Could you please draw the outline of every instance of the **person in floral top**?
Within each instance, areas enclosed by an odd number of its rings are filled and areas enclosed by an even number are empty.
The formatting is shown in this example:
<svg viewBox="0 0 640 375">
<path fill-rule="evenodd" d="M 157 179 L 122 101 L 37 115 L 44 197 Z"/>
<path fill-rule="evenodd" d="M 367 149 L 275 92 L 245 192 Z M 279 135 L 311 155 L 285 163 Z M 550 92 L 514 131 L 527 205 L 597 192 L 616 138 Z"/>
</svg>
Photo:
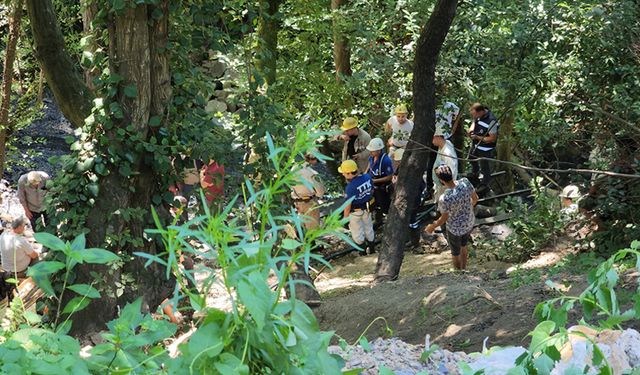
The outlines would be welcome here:
<svg viewBox="0 0 640 375">
<path fill-rule="evenodd" d="M 466 269 L 468 254 L 467 245 L 470 239 L 470 235 L 474 225 L 475 220 L 474 207 L 479 199 L 473 186 L 468 179 L 464 178 L 454 181 L 450 167 L 445 164 L 436 168 L 436 176 L 446 188 L 445 192 L 440 197 L 438 203 L 438 209 L 441 213 L 440 218 L 435 222 L 428 225 L 426 229 L 428 233 L 433 233 L 436 228 L 446 223 L 445 229 L 447 241 L 451 249 L 452 259 L 453 265 L 455 269 L 462 270 Z"/>
</svg>

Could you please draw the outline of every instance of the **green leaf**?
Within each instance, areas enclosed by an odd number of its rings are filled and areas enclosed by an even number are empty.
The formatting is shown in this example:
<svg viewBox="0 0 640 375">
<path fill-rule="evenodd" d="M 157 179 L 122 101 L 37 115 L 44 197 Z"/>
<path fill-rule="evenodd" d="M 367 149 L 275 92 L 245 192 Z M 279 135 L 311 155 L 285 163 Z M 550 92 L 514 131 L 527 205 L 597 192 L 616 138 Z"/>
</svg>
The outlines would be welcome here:
<svg viewBox="0 0 640 375">
<path fill-rule="evenodd" d="M 86 243 L 85 235 L 86 234 L 82 233 L 76 237 L 71 244 L 71 250 L 73 251 L 77 251 L 85 249 Z"/>
<path fill-rule="evenodd" d="M 533 331 L 528 334 L 532 336 L 531 343 L 528 350 L 535 353 L 542 350 L 546 347 L 542 346 L 542 344 L 550 335 L 555 329 L 556 325 L 553 321 L 545 321 L 537 325 Z"/>
<path fill-rule="evenodd" d="M 71 313 L 79 311 L 83 309 L 89 304 L 91 300 L 88 298 L 77 296 L 70 300 L 65 307 L 63 311 L 63 314 Z"/>
<path fill-rule="evenodd" d="M 271 297 L 273 293 L 266 282 L 258 272 L 253 272 L 247 276 L 247 278 L 240 281 L 237 288 L 238 296 L 243 304 L 244 304 L 258 327 L 259 331 L 263 329 L 266 323 L 266 319 L 272 304 Z"/>
<path fill-rule="evenodd" d="M 31 276 L 34 281 L 38 286 L 47 296 L 51 297 L 55 296 L 55 292 L 51 283 L 50 279 L 45 275 L 39 275 L 37 276 Z"/>
<path fill-rule="evenodd" d="M 41 261 L 32 266 L 27 269 L 27 275 L 31 277 L 35 277 L 52 274 L 60 270 L 65 268 L 65 264 L 61 262 L 57 261 Z"/>
<path fill-rule="evenodd" d="M 51 234 L 44 232 L 34 233 L 34 237 L 38 243 L 42 244 L 45 247 L 51 250 L 58 251 L 64 251 L 66 248 L 66 243 L 61 240 L 55 236 Z"/>
<path fill-rule="evenodd" d="M 364 336 L 362 336 L 359 341 L 360 346 L 362 347 L 365 352 L 370 352 L 371 350 L 371 348 L 367 338 Z"/>
<path fill-rule="evenodd" d="M 294 250 L 303 245 L 302 243 L 296 240 L 287 238 L 283 240 L 282 245 L 283 249 L 290 250 Z"/>
<path fill-rule="evenodd" d="M 213 358 L 219 355 L 222 351 L 224 347 L 223 339 L 221 331 L 217 324 L 211 323 L 200 327 L 192 336 L 189 340 L 188 345 L 189 354 L 190 353 L 195 356 L 200 354 L 205 357 Z"/>
<path fill-rule="evenodd" d="M 357 375 L 361 374 L 364 370 L 364 368 L 355 368 L 353 369 L 352 369 L 345 371 L 342 372 L 342 375 Z"/>
<path fill-rule="evenodd" d="M 214 364 L 216 369 L 222 374 L 228 374 L 247 375 L 249 374 L 249 370 L 248 366 L 244 364 L 235 356 L 229 353 L 224 353 L 220 355 L 221 361 Z"/>
<path fill-rule="evenodd" d="M 96 298 L 100 298 L 100 294 L 97 289 L 96 289 L 90 285 L 86 284 L 75 284 L 68 287 L 71 290 L 77 293 L 78 295 L 83 296 L 94 299 Z"/>
<path fill-rule="evenodd" d="M 134 85 L 129 85 L 124 88 L 124 94 L 125 96 L 130 98 L 134 98 L 138 96 L 138 92 L 136 86 Z"/>
<path fill-rule="evenodd" d="M 149 126 L 152 127 L 157 127 L 161 125 L 161 117 L 157 116 L 152 116 L 149 120 Z"/>
<path fill-rule="evenodd" d="M 87 185 L 87 188 L 92 195 L 92 196 L 97 197 L 98 197 L 99 191 L 99 185 L 96 183 L 91 183 Z M 99 164 L 102 165 L 104 164 Z M 104 170 L 104 165 L 103 168 Z"/>
<path fill-rule="evenodd" d="M 83 261 L 87 263 L 94 264 L 104 264 L 116 261 L 120 258 L 117 255 L 109 251 L 103 249 L 91 248 L 80 252 Z"/>
<path fill-rule="evenodd" d="M 384 366 L 380 366 L 378 374 L 381 375 L 395 375 L 395 373 L 391 370 L 388 368 Z"/>
<path fill-rule="evenodd" d="M 96 163 L 94 168 L 97 174 L 103 175 L 103 176 L 107 174 L 108 172 L 105 164 L 103 163 Z"/>
<path fill-rule="evenodd" d="M 549 357 L 548 355 L 544 354 L 543 354 L 539 356 L 534 360 L 534 366 L 538 372 L 539 375 L 549 375 L 555 364 L 554 360 Z"/>
</svg>

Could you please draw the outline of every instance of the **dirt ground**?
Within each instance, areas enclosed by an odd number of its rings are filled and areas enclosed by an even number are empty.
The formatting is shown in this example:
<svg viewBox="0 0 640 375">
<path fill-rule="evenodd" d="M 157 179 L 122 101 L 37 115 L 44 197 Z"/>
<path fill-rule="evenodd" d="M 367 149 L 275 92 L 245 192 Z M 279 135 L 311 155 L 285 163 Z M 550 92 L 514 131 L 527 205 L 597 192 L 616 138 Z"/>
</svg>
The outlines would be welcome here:
<svg viewBox="0 0 640 375">
<path fill-rule="evenodd" d="M 362 257 L 354 253 L 333 261 L 333 270 L 321 272 L 315 283 L 324 301 L 315 311 L 323 330 L 332 330 L 352 344 L 376 318 L 383 317 L 371 325 L 366 334 L 370 340 L 380 336 L 396 336 L 411 344 L 424 344 L 426 334 L 430 335 L 431 342 L 452 350 L 477 351 L 482 349 L 483 340 L 488 337 L 488 346 L 527 345 L 526 335 L 537 323 L 532 314 L 536 304 L 552 297 L 551 293 L 542 280 L 515 287 L 506 272 L 511 265 L 495 261 L 483 261 L 481 256 L 470 259 L 469 270 L 463 273 L 450 271 L 451 263 L 450 255 L 442 240 L 437 238 L 430 243 L 437 253 L 418 254 L 406 253 L 398 281 L 375 284 L 373 280 L 377 257 L 373 255 Z M 566 256 L 572 249 L 570 241 L 561 241 L 522 267 L 543 268 L 548 267 Z M 579 293 L 586 285 L 584 276 L 555 275 L 553 280 L 570 286 L 569 293 Z M 392 330 L 392 335 L 386 329 L 385 321 Z"/>
</svg>

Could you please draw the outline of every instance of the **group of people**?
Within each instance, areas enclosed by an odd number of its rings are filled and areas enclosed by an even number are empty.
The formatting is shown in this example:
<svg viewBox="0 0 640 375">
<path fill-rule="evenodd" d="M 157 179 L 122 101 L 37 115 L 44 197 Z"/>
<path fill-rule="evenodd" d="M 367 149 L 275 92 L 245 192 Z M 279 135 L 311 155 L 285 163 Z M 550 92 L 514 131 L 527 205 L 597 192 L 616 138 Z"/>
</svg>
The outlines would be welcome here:
<svg viewBox="0 0 640 375">
<path fill-rule="evenodd" d="M 349 218 L 349 227 L 353 241 L 364 250 L 361 255 L 375 253 L 374 241 L 375 227 L 381 224 L 389 210 L 394 178 L 415 124 L 408 117 L 406 105 L 398 105 L 386 123 L 385 130 L 389 136 L 387 144 L 380 138 L 373 138 L 361 128 L 355 118 L 349 116 L 342 122 L 340 139 L 344 141 L 341 164 L 338 170 L 347 181 L 345 196 L 349 202 L 344 209 L 344 216 Z M 466 266 L 467 252 L 466 248 L 474 222 L 473 208 L 479 199 L 474 187 L 468 178 L 458 179 L 458 158 L 455 147 L 449 139 L 457 128 L 460 109 L 453 103 L 447 102 L 436 113 L 436 126 L 432 141 L 436 156 L 430 161 L 427 179 L 433 181 L 433 191 L 428 193 L 437 205 L 440 216 L 438 220 L 426 228 L 429 233 L 442 224 L 451 248 L 455 268 L 463 270 Z M 467 132 L 472 144 L 470 154 L 471 158 L 479 159 L 477 163 L 472 163 L 471 178 L 481 185 L 488 187 L 491 181 L 491 160 L 494 156 L 498 133 L 498 122 L 490 110 L 480 103 L 475 103 L 470 108 L 472 123 Z"/>
<path fill-rule="evenodd" d="M 34 264 L 39 260 L 39 255 L 30 242 L 25 238 L 24 234 L 28 220 L 33 231 L 46 224 L 47 218 L 44 204 L 47 192 L 46 183 L 49 179 L 48 173 L 40 171 L 32 171 L 21 176 L 18 181 L 17 195 L 26 216 L 18 216 L 11 221 L 9 230 L 5 230 L 0 237 L 0 275 L 3 279 L 16 277 L 23 278 L 29 266 Z"/>
</svg>

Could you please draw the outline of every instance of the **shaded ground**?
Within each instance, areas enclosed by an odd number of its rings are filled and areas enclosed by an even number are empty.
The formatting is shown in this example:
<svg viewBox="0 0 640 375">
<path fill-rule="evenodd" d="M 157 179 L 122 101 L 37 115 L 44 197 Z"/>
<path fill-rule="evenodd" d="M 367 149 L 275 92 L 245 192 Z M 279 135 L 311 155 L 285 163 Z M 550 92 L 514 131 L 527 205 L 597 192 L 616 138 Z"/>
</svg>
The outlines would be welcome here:
<svg viewBox="0 0 640 375">
<path fill-rule="evenodd" d="M 425 335 L 430 334 L 431 342 L 453 350 L 476 351 L 482 349 L 483 340 L 488 336 L 490 345 L 521 345 L 527 334 L 537 323 L 532 314 L 536 304 L 551 297 L 549 290 L 544 284 L 544 280 L 514 280 L 505 274 L 509 264 L 493 261 L 481 261 L 482 256 L 470 259 L 470 270 L 463 273 L 450 271 L 450 256 L 443 246 L 442 241 L 437 242 L 432 239 L 433 247 L 445 250 L 440 253 L 416 254 L 410 253 L 405 256 L 399 281 L 372 285 L 376 256 L 361 257 L 354 254 L 336 260 L 333 270 L 323 272 L 315 282 L 323 297 L 323 304 L 315 310 L 323 330 L 333 330 L 350 343 L 355 342 L 373 320 L 381 316 L 393 331 L 392 335 L 412 344 L 425 344 Z M 523 266 L 547 267 L 561 259 L 572 250 L 569 241 L 563 241 Z M 579 293 L 586 285 L 583 276 L 560 274 L 553 278 L 561 284 L 570 285 L 568 293 Z M 377 320 L 365 334 L 371 340 L 381 336 L 389 336 L 384 320 Z"/>
</svg>

